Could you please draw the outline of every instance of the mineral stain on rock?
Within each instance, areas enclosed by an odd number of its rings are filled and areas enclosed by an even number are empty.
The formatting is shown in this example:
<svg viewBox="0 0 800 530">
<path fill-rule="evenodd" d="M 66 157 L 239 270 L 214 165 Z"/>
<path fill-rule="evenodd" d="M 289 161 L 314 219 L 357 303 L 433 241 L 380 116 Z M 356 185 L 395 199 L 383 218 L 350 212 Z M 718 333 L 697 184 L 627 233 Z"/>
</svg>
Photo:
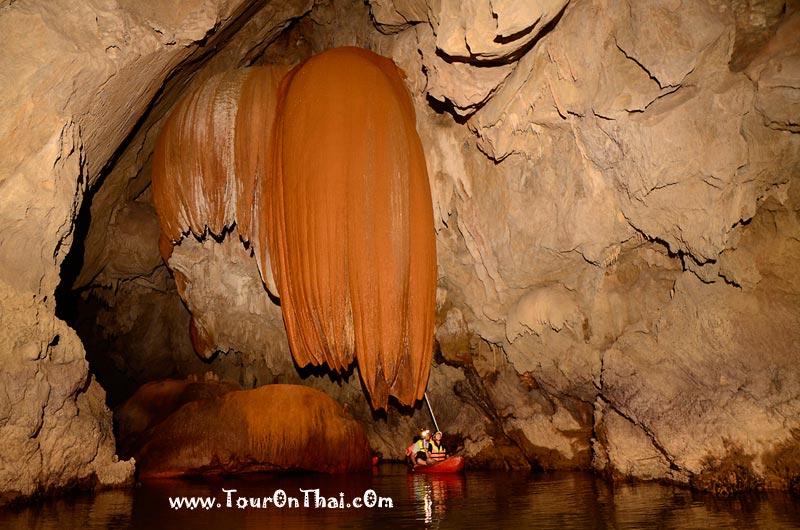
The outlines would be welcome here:
<svg viewBox="0 0 800 530">
<path fill-rule="evenodd" d="M 753 456 L 745 453 L 741 447 L 729 444 L 727 453 L 723 458 L 711 457 L 706 457 L 703 470 L 691 479 L 691 487 L 703 491 L 708 491 L 720 496 L 725 496 L 750 491 L 764 490 L 764 480 L 753 469 Z"/>
</svg>

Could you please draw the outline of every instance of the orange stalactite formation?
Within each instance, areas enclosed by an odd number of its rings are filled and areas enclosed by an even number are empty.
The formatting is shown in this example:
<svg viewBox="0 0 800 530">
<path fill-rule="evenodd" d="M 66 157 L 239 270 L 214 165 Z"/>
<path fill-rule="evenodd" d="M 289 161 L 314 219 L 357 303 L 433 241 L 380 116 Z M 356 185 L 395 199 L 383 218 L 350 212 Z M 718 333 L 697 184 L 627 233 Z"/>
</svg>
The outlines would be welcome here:
<svg viewBox="0 0 800 530">
<path fill-rule="evenodd" d="M 246 79 L 242 87 L 239 103 L 239 108 L 243 110 L 237 114 L 235 126 L 236 136 L 235 148 L 236 172 L 244 176 L 237 210 L 238 214 L 237 222 L 241 236 L 253 242 L 255 256 L 262 279 L 270 292 L 278 296 L 277 290 L 273 277 L 268 245 L 261 234 L 268 232 L 266 226 L 258 224 L 260 204 L 264 202 L 263 187 L 268 178 L 268 173 L 271 169 L 272 132 L 278 104 L 279 86 L 282 79 L 290 70 L 290 66 L 272 66 L 249 69 L 258 71 Z"/>
<path fill-rule="evenodd" d="M 240 235 L 245 241 L 258 239 L 258 227 L 252 227 L 255 188 L 258 182 L 267 176 L 262 173 L 268 166 L 271 132 L 275 116 L 279 83 L 289 70 L 288 65 L 250 68 L 218 74 L 185 95 L 168 117 L 159 136 L 154 154 L 152 177 L 154 200 L 163 235 L 160 242 L 161 252 L 166 261 L 171 253 L 171 245 L 179 242 L 184 235 L 190 232 L 201 238 L 207 230 L 218 236 L 236 223 Z M 255 246 L 256 256 L 263 279 L 271 292 L 275 292 L 267 248 Z"/>
<path fill-rule="evenodd" d="M 357 358 L 360 374 L 374 407 L 386 407 L 390 394 L 409 406 L 423 396 L 428 379 L 432 354 L 436 285 L 436 256 L 432 204 L 423 150 L 415 129 L 415 112 L 400 71 L 391 60 L 359 48 L 339 48 L 320 53 L 292 71 L 283 81 L 273 140 L 273 171 L 267 187 L 268 211 L 261 207 L 259 226 L 268 226 L 270 253 L 291 349 L 299 366 L 324 363 L 341 373 Z"/>
<path fill-rule="evenodd" d="M 201 238 L 207 229 L 219 236 L 225 227 L 234 224 L 238 181 L 234 177 L 234 126 L 236 102 L 244 71 L 237 71 L 214 76 L 184 97 L 169 116 L 159 136 L 153 159 L 153 181 L 154 201 L 163 232 L 173 242 L 178 242 L 189 230 Z"/>
<path fill-rule="evenodd" d="M 436 283 L 436 255 L 432 205 L 424 154 L 415 126 L 415 112 L 401 72 L 391 60 L 359 48 L 338 48 L 319 54 L 287 73 L 288 67 L 258 67 L 215 76 L 185 96 L 166 121 L 158 141 L 153 162 L 153 191 L 162 231 L 160 249 L 166 260 L 172 248 L 189 231 L 202 238 L 207 230 L 219 236 L 235 222 L 243 239 L 252 241 L 262 278 L 271 292 L 279 296 L 291 351 L 299 366 L 326 364 L 341 373 L 357 359 L 360 374 L 374 408 L 386 407 L 390 395 L 410 406 L 424 395 L 432 358 Z"/>
</svg>

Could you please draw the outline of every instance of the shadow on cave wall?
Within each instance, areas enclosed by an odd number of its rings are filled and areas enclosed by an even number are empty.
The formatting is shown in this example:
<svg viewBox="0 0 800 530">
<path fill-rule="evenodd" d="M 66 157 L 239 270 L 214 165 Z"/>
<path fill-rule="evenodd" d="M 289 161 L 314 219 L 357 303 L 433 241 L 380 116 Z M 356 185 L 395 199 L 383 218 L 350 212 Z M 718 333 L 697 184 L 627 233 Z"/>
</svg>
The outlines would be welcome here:
<svg viewBox="0 0 800 530">
<path fill-rule="evenodd" d="M 210 369 L 210 364 L 194 356 L 188 333 L 178 334 L 173 332 L 162 341 L 167 348 L 181 350 L 183 356 L 191 355 L 192 367 L 178 366 L 173 360 L 145 375 L 141 370 L 132 370 L 125 360 L 127 352 L 140 349 L 135 341 L 148 333 L 147 329 L 122 331 L 113 328 L 119 322 L 114 315 L 129 310 L 124 306 L 131 300 L 123 295 L 125 280 L 106 285 L 98 285 L 93 278 L 81 285 L 76 284 L 83 272 L 87 237 L 93 222 L 92 215 L 93 201 L 111 173 L 117 170 L 122 159 L 137 138 L 157 123 L 194 76 L 264 7 L 265 1 L 256 1 L 238 14 L 235 20 L 218 30 L 214 29 L 200 42 L 196 52 L 169 74 L 135 124 L 97 176 L 92 176 L 75 219 L 72 244 L 61 266 L 60 275 L 61 281 L 55 292 L 56 315 L 76 331 L 83 344 L 90 371 L 106 391 L 107 403 L 112 410 L 127 399 L 144 383 L 155 378 L 182 378 L 193 373 L 201 373 Z M 158 273 L 167 287 L 166 292 L 155 293 L 170 304 L 170 319 L 177 322 L 177 329 L 188 330 L 190 314 L 178 297 L 174 281 L 166 266 L 162 265 Z M 238 66 L 249 66 L 259 61 L 273 44 L 268 44 L 257 54 L 243 58 L 244 63 Z M 295 28 L 299 19 L 292 19 L 275 41 L 279 42 Z M 138 195 L 148 193 L 150 183 Z M 160 354 L 154 350 L 150 356 Z"/>
<path fill-rule="evenodd" d="M 56 316 L 65 322 L 76 331 L 84 346 L 91 373 L 106 391 L 108 404 L 111 408 L 127 399 L 139 385 L 115 366 L 111 358 L 105 354 L 111 347 L 111 343 L 97 333 L 97 322 L 101 311 L 109 309 L 108 305 L 98 298 L 91 295 L 90 290 L 75 288 L 75 283 L 79 276 L 84 264 L 85 245 L 91 222 L 91 204 L 110 169 L 108 165 L 96 183 L 87 190 L 80 208 L 74 221 L 73 242 L 61 266 L 60 275 L 61 281 L 55 292 Z M 115 158 L 119 156 L 126 144 L 122 145 L 116 154 Z"/>
</svg>

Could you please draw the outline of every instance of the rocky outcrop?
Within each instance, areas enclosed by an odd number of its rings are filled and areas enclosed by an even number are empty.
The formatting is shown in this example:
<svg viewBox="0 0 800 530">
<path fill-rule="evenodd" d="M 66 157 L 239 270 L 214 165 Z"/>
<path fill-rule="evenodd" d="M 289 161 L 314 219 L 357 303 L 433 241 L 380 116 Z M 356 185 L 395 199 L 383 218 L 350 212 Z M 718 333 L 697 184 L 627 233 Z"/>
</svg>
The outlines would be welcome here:
<svg viewBox="0 0 800 530">
<path fill-rule="evenodd" d="M 447 104 L 458 116 L 469 116 L 490 99 L 514 69 L 514 62 L 528 51 L 548 25 L 560 16 L 569 0 L 551 0 L 531 1 L 515 0 L 459 2 L 452 0 L 442 2 L 418 1 L 390 1 L 370 1 L 372 15 L 378 28 L 389 33 L 405 30 L 412 25 L 418 25 L 419 52 L 423 57 L 427 79 L 426 94 L 437 101 Z"/>
<path fill-rule="evenodd" d="M 340 473 L 369 470 L 372 466 L 372 453 L 362 426 L 345 412 L 340 404 L 320 391 L 297 385 L 267 385 L 255 389 L 229 392 L 213 397 L 189 401 L 148 429 L 145 443 L 135 451 L 140 476 L 149 477 L 287 470 L 304 470 L 331 473 Z M 155 394 L 165 394 L 180 399 L 180 388 L 166 388 L 162 386 L 159 393 L 133 397 L 137 408 L 152 408 L 151 399 L 161 399 Z"/>
<path fill-rule="evenodd" d="M 420 404 L 375 419 L 355 379 L 300 372 L 292 365 L 276 306 L 263 289 L 251 253 L 232 231 L 220 242 L 185 239 L 171 259 L 182 260 L 187 310 L 159 259 L 157 245 L 133 227 L 154 227 L 148 165 L 161 120 L 184 88 L 226 69 L 262 62 L 293 63 L 333 46 L 358 45 L 392 58 L 404 71 L 415 106 L 432 189 L 438 257 L 437 343 L 427 392 L 450 444 L 482 466 L 592 467 L 618 478 L 666 479 L 720 492 L 755 487 L 797 488 L 798 371 L 791 362 L 800 330 L 798 136 L 798 14 L 784 1 L 646 2 L 455 2 L 338 0 L 318 4 L 288 29 L 288 21 L 309 11 L 311 1 L 249 9 L 245 3 L 187 3 L 159 14 L 131 7 L 108 13 L 88 1 L 59 19 L 60 2 L 14 2 L 0 8 L 0 36 L 15 46 L 2 58 L 4 71 L 14 71 L 0 95 L 8 119 L 0 120 L 0 137 L 11 149 L 0 160 L 9 205 L 2 212 L 3 278 L 19 285 L 20 298 L 45 309 L 3 315 L 9 322 L 50 321 L 60 265 L 76 234 L 86 249 L 76 282 L 103 318 L 82 328 L 114 345 L 106 363 L 140 382 L 208 370 L 248 386 L 289 380 L 322 388 L 361 419 L 373 448 L 398 457 L 417 426 L 430 423 Z M 203 363 L 192 354 L 189 327 L 208 349 L 223 352 Z M 44 353 L 53 336 L 39 331 L 20 342 Z M 92 217 L 85 238 L 73 223 L 82 206 Z M 16 404 L 5 408 L 35 426 L 37 414 Z M 5 366 L 2 372 L 19 381 L 29 373 Z M 63 392 L 77 396 L 77 387 L 53 382 Z M 39 366 L 56 366 L 37 352 Z"/>
<path fill-rule="evenodd" d="M 0 327 L 3 331 L 0 341 L 3 368 L 0 374 L 0 442 L 4 446 L 0 456 L 0 505 L 19 497 L 77 486 L 117 486 L 131 483 L 134 467 L 134 461 L 120 461 L 116 458 L 111 414 L 104 402 L 105 392 L 89 373 L 89 369 L 80 340 L 74 331 L 54 316 L 52 304 L 0 283 Z"/>
<path fill-rule="evenodd" d="M 782 36 L 795 22 L 787 20 L 764 51 L 771 59 L 757 59 L 746 75 L 730 71 L 735 23 L 728 13 L 698 3 L 671 15 L 667 4 L 650 3 L 622 13 L 623 4 L 570 3 L 557 25 L 517 62 L 515 69 L 465 124 L 478 136 L 478 146 L 495 164 L 482 163 L 464 149 L 439 149 L 438 145 L 462 145 L 470 140 L 439 121 L 429 121 L 435 189 L 439 190 L 441 287 L 464 318 L 462 327 L 496 346 L 486 349 L 502 361 L 471 356 L 493 409 L 506 435 L 514 424 L 530 427 L 516 444 L 530 460 L 565 465 L 526 448 L 544 428 L 533 428 L 544 414 L 555 421 L 563 407 L 575 424 L 551 430 L 546 445 L 562 456 L 592 452 L 595 467 L 619 477 L 667 478 L 704 487 L 695 478 L 739 447 L 750 472 L 771 486 L 786 487 L 787 480 L 771 480 L 763 462 L 793 437 L 797 373 L 786 369 L 787 355 L 796 343 L 797 292 L 784 298 L 785 276 L 794 266 L 795 222 L 789 218 L 799 205 L 787 190 L 796 186 L 799 146 L 787 117 L 765 119 L 760 99 L 778 82 L 755 82 L 757 65 L 775 62 L 770 71 L 790 72 L 797 51 Z M 774 387 L 775 401 L 756 391 L 755 380 L 727 373 L 737 362 L 751 373 L 779 373 L 788 379 Z M 516 378 L 539 386 L 513 400 L 515 411 L 502 406 L 514 391 L 490 392 L 497 384 L 520 388 Z M 748 238 L 760 215 L 772 219 L 776 208 L 783 212 L 773 232 Z M 767 267 L 752 246 L 758 238 L 765 246 L 782 249 Z M 745 401 L 735 419 L 727 414 L 731 391 Z M 539 394 L 550 399 L 550 410 L 531 406 Z M 629 407 L 633 395 L 649 411 L 639 415 Z"/>
<path fill-rule="evenodd" d="M 705 283 L 692 274 L 679 275 L 672 292 L 672 301 L 661 308 L 647 333 L 627 332 L 603 355 L 602 391 L 597 403 L 597 420 L 609 442 L 607 455 L 599 451 L 601 469 L 611 464 L 615 473 L 637 477 L 669 476 L 700 487 L 729 492 L 754 484 L 787 490 L 800 474 L 800 461 L 787 453 L 776 466 L 776 455 L 796 443 L 796 428 L 792 419 L 797 413 L 800 380 L 794 367 L 800 319 L 797 309 L 796 280 L 788 280 L 786 265 L 800 258 L 800 242 L 793 237 L 781 238 L 775 227 L 800 234 L 796 216 L 799 204 L 796 190 L 786 202 L 795 206 L 788 210 L 772 198 L 765 202 L 752 222 L 745 227 L 736 248 L 726 252 L 720 263 L 744 263 L 754 285 L 743 282 L 737 287 L 728 281 Z M 717 470 L 732 459 L 742 469 L 731 483 Z M 628 443 L 622 433 L 632 429 L 639 431 L 639 439 L 628 451 L 618 445 Z M 729 256 L 742 252 L 748 253 L 740 261 Z M 638 460 L 647 461 L 646 467 L 637 465 Z M 742 472 L 751 478 L 742 481 Z M 722 475 L 710 480 L 707 475 Z"/>
</svg>

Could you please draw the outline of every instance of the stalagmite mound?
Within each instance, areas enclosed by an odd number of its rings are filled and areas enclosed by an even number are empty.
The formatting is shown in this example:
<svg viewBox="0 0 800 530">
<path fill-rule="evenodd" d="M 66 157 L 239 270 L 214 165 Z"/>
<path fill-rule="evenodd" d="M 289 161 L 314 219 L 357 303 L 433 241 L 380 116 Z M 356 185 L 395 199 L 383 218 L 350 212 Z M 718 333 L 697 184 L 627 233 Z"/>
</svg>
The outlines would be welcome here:
<svg viewBox="0 0 800 530">
<path fill-rule="evenodd" d="M 135 394 L 116 411 L 118 446 L 120 454 L 131 456 L 147 441 L 147 433 L 184 405 L 191 402 L 206 399 L 215 399 L 231 391 L 242 390 L 238 384 L 227 381 L 219 381 L 212 377 L 201 380 L 195 376 L 184 380 L 165 380 L 149 382 L 138 389 Z"/>
<path fill-rule="evenodd" d="M 297 385 L 268 385 L 256 389 L 230 392 L 220 396 L 186 403 L 148 432 L 148 441 L 135 453 L 140 476 L 153 477 L 262 471 L 303 470 L 330 473 L 341 473 L 371 469 L 371 451 L 364 431 L 360 424 L 345 412 L 339 403 L 317 390 Z"/>
</svg>

